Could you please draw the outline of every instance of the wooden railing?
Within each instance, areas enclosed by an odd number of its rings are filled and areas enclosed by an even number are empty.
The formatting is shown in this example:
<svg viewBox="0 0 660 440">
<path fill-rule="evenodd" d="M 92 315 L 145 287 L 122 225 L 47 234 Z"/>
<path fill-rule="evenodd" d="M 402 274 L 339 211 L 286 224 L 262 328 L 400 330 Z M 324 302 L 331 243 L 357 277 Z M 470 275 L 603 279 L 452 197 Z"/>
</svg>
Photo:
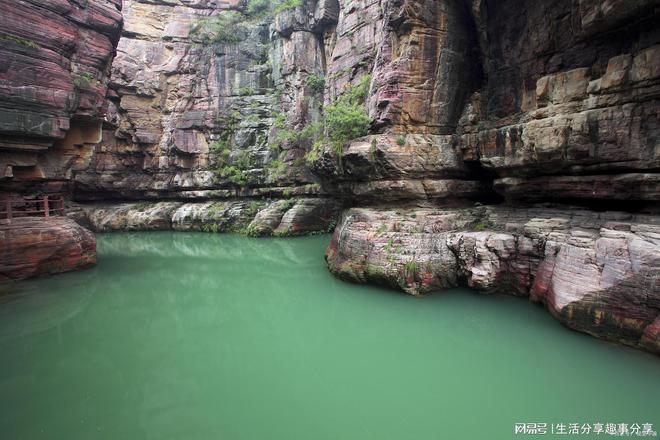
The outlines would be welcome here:
<svg viewBox="0 0 660 440">
<path fill-rule="evenodd" d="M 0 219 L 6 219 L 10 220 L 17 217 L 36 216 L 48 218 L 49 216 L 63 215 L 64 211 L 64 204 L 63 197 L 59 195 L 42 195 L 40 196 L 6 197 L 0 199 Z"/>
</svg>

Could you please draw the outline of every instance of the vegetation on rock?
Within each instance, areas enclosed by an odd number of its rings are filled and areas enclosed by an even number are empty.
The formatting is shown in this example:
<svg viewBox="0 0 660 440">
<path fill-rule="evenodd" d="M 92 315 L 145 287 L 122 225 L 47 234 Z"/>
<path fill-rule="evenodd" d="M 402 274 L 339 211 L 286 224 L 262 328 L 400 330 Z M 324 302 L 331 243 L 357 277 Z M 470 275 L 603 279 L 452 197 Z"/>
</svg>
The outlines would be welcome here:
<svg viewBox="0 0 660 440">
<path fill-rule="evenodd" d="M 323 93 L 325 86 L 325 77 L 313 74 L 308 76 L 306 80 L 306 84 L 310 89 L 316 93 Z"/>
<path fill-rule="evenodd" d="M 81 88 L 85 88 L 89 87 L 96 82 L 94 75 L 88 72 L 80 74 L 73 74 L 73 83 L 75 87 L 79 89 Z"/>
<path fill-rule="evenodd" d="M 234 44 L 240 42 L 245 28 L 243 21 L 244 17 L 241 13 L 234 11 L 227 11 L 211 19 L 201 21 L 191 28 L 190 34 L 191 38 L 199 41 L 203 44 L 209 45 L 214 44 Z"/>
<path fill-rule="evenodd" d="M 238 10 L 225 11 L 214 17 L 206 20 L 202 20 L 190 28 L 190 37 L 206 45 L 221 44 L 236 44 L 243 40 L 247 29 L 247 25 L 250 21 L 259 20 L 272 20 L 272 15 L 276 14 L 299 7 L 303 5 L 303 0 L 246 0 Z"/>
<path fill-rule="evenodd" d="M 358 85 L 348 85 L 342 95 L 324 108 L 324 114 L 322 119 L 319 123 L 308 125 L 299 135 L 313 140 L 313 148 L 306 157 L 308 163 L 314 162 L 325 147 L 329 146 L 335 153 L 340 154 L 345 144 L 351 140 L 367 135 L 371 121 L 365 110 L 365 105 L 371 79 L 371 75 L 364 75 Z"/>
</svg>

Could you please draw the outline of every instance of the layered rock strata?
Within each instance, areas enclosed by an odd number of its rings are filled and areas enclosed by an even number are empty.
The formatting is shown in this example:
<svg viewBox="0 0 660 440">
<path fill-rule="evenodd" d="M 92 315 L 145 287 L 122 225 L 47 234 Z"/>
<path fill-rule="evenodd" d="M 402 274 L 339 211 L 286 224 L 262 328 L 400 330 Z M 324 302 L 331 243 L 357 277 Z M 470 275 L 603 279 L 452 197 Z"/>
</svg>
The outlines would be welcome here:
<svg viewBox="0 0 660 440">
<path fill-rule="evenodd" d="M 394 0 L 382 2 L 381 29 L 382 43 L 369 70 L 372 75 L 367 109 L 373 122 L 370 135 L 351 142 L 340 150 L 326 150 L 312 167 L 329 193 L 339 195 L 352 209 L 345 211 L 327 253 L 328 268 L 337 276 L 351 281 L 381 283 L 414 294 L 465 284 L 479 290 L 529 296 L 532 301 L 543 303 L 566 326 L 601 337 L 657 352 L 660 245 L 658 238 L 658 202 L 660 198 L 658 102 L 660 95 L 660 54 L 659 8 L 655 2 L 590 2 L 452 1 Z M 538 208 L 538 202 L 552 203 L 553 208 Z"/>
<path fill-rule="evenodd" d="M 26 0 L 0 3 L 0 136 L 0 198 L 3 212 L 8 209 L 5 200 L 46 193 L 67 194 L 73 170 L 86 167 L 93 150 L 93 145 L 101 140 L 101 127 L 106 105 L 106 95 L 111 65 L 122 27 L 121 0 Z M 95 239 L 91 233 L 66 217 L 16 218 L 10 221 L 0 219 L 0 281 L 36 276 L 88 267 L 96 262 Z"/>
<path fill-rule="evenodd" d="M 109 72 L 122 25 L 121 0 L 27 0 L 19 2 L 1 2 L 0 11 L 0 57 L 3 61 L 0 67 L 0 183 L 3 191 L 22 191 L 36 187 L 41 190 L 63 190 L 63 183 L 70 177 L 73 168 L 85 166 L 91 152 L 91 145 L 100 140 L 101 129 Z M 46 181 L 50 186 L 41 185 Z"/>
<path fill-rule="evenodd" d="M 250 200 L 217 201 L 199 202 L 153 202 L 110 204 L 91 204 L 79 205 L 70 209 L 69 216 L 81 224 L 97 232 L 120 231 L 168 230 L 241 233 L 252 236 L 289 236 L 332 231 L 340 214 L 341 206 L 335 201 L 316 198 L 297 198 L 295 199 L 265 200 L 260 199 Z"/>
<path fill-rule="evenodd" d="M 345 211 L 326 254 L 330 271 L 347 281 L 379 283 L 417 295 L 444 288 L 463 285 L 488 293 L 500 293 L 529 297 L 530 301 L 544 304 L 552 314 L 569 327 L 607 339 L 658 352 L 657 320 L 660 315 L 660 223 L 658 216 L 615 212 L 595 213 L 582 209 L 532 208 L 526 209 L 483 206 L 471 208 L 421 208 L 393 209 L 355 208 Z"/>
<path fill-rule="evenodd" d="M 337 2 L 284 10 L 275 16 L 270 8 L 254 12 L 245 1 L 197 2 L 129 0 L 124 2 L 125 27 L 112 70 L 112 89 L 103 140 L 96 148 L 89 167 L 76 171 L 74 179 L 74 198 L 79 202 L 91 202 L 86 211 L 94 210 L 100 201 L 106 214 L 110 200 L 131 200 L 147 203 L 166 201 L 212 206 L 222 200 L 229 204 L 266 204 L 267 199 L 287 199 L 286 205 L 296 205 L 299 197 L 314 197 L 324 213 L 337 212 L 336 203 L 323 192 L 306 165 L 305 154 L 311 146 L 293 140 L 294 134 L 319 117 L 324 98 L 323 87 L 308 87 L 308 77 L 323 78 L 325 71 L 324 31 L 337 23 L 339 8 Z M 251 229 L 269 234 L 279 227 L 275 225 L 267 228 L 257 227 Z M 313 213 L 303 224 L 311 225 L 318 222 Z M 321 231 L 337 219 L 331 219 L 319 225 Z M 241 225 L 230 230 L 243 230 L 246 225 Z M 121 217 L 122 205 L 115 208 Z M 233 35 L 222 34 L 225 28 Z"/>
<path fill-rule="evenodd" d="M 338 154 L 330 152 L 314 166 L 327 188 L 361 204 L 368 203 L 370 190 L 381 188 L 400 200 L 443 199 L 443 187 L 447 198 L 507 199 L 513 202 L 555 201 L 598 204 L 605 200 L 620 200 L 636 209 L 652 207 L 660 196 L 660 148 L 658 144 L 658 98 L 660 94 L 660 40 L 657 27 L 658 7 L 651 1 L 638 2 L 634 7 L 618 1 L 606 8 L 595 2 L 545 2 L 530 4 L 514 0 L 499 2 L 479 1 L 469 6 L 462 1 L 409 1 L 383 1 L 383 40 L 372 68 L 371 96 L 367 108 L 374 122 L 371 137 L 357 140 Z"/>
<path fill-rule="evenodd" d="M 96 241 L 93 234 L 71 219 L 64 217 L 38 218 L 34 217 L 24 217 L 9 221 L 0 219 L 0 282 L 83 269 L 96 264 Z"/>
</svg>

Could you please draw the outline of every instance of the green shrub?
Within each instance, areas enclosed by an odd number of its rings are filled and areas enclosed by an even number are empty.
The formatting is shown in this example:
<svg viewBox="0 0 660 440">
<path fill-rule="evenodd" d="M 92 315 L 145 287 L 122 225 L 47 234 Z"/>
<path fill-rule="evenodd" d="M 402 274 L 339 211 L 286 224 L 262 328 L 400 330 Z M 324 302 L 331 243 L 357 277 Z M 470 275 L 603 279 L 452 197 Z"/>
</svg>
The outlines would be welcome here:
<svg viewBox="0 0 660 440">
<path fill-rule="evenodd" d="M 248 172 L 251 167 L 251 163 L 248 151 L 242 150 L 236 151 L 232 158 L 230 153 L 225 149 L 219 150 L 221 155 L 217 163 L 217 168 L 213 170 L 215 177 L 214 179 L 216 183 L 220 183 L 227 181 L 238 187 L 244 187 L 248 182 L 247 170 Z"/>
<path fill-rule="evenodd" d="M 201 229 L 203 232 L 212 233 L 216 233 L 220 232 L 220 227 L 218 224 L 212 223 L 214 224 L 207 224 L 203 225 Z"/>
<path fill-rule="evenodd" d="M 88 72 L 80 74 L 73 74 L 73 83 L 76 88 L 85 88 L 89 87 L 96 82 L 94 75 Z"/>
<path fill-rule="evenodd" d="M 370 75 L 366 75 L 361 78 L 360 82 L 357 86 L 349 85 L 341 96 L 325 108 L 324 125 L 326 137 L 330 142 L 332 149 L 339 154 L 346 143 L 353 139 L 365 136 L 368 132 L 371 121 L 366 112 L 364 106 L 368 93 L 369 86 L 371 79 Z"/>
<path fill-rule="evenodd" d="M 247 184 L 247 179 L 243 171 L 239 168 L 233 165 L 224 165 L 216 171 L 216 177 L 222 180 L 227 180 L 237 186 L 242 187 Z"/>
<path fill-rule="evenodd" d="M 251 201 L 247 207 L 246 209 L 246 213 L 249 217 L 253 217 L 258 213 L 261 206 L 261 205 L 262 204 L 257 201 Z"/>
<path fill-rule="evenodd" d="M 336 227 L 337 225 L 337 220 L 335 219 L 333 219 L 328 223 L 326 231 L 329 233 L 332 233 Z"/>
<path fill-rule="evenodd" d="M 484 223 L 478 223 L 473 226 L 473 231 L 481 232 L 487 229 L 487 225 Z"/>
<path fill-rule="evenodd" d="M 413 261 L 409 261 L 404 264 L 404 273 L 406 277 L 414 277 L 416 274 L 418 270 L 418 266 L 417 262 Z"/>
<path fill-rule="evenodd" d="M 210 19 L 201 21 L 192 28 L 190 32 L 190 37 L 204 44 L 228 44 L 241 42 L 241 35 L 245 32 L 244 17 L 240 13 L 233 11 L 229 11 Z"/>
<path fill-rule="evenodd" d="M 247 15 L 253 17 L 262 14 L 266 13 L 270 8 L 270 0 L 248 0 L 246 11 Z"/>
<path fill-rule="evenodd" d="M 277 128 L 282 129 L 286 128 L 286 115 L 281 113 L 275 117 L 273 125 Z"/>
<path fill-rule="evenodd" d="M 306 81 L 306 85 L 313 91 L 317 93 L 323 92 L 325 88 L 325 79 L 324 77 L 312 74 L 307 77 Z"/>
<path fill-rule="evenodd" d="M 272 182 L 277 180 L 285 174 L 287 169 L 287 165 L 280 159 L 276 159 L 267 164 L 266 168 L 268 172 L 268 180 Z"/>
<path fill-rule="evenodd" d="M 397 145 L 402 146 L 404 146 L 406 141 L 406 139 L 404 135 L 399 135 L 398 137 L 397 135 L 396 141 Z"/>
<path fill-rule="evenodd" d="M 276 6 L 274 11 L 276 14 L 289 10 L 294 9 L 303 5 L 303 1 L 301 0 L 281 0 Z"/>
<path fill-rule="evenodd" d="M 209 150 L 215 158 L 218 164 L 225 164 L 230 155 L 231 150 L 228 139 L 222 138 L 219 140 L 214 142 L 210 145 Z"/>
<path fill-rule="evenodd" d="M 351 140 L 368 134 L 371 121 L 364 108 L 370 82 L 370 75 L 365 75 L 357 86 L 350 85 L 346 87 L 343 94 L 332 103 L 325 107 L 323 116 L 320 122 L 307 125 L 301 132 L 294 134 L 296 141 L 307 140 L 313 142 L 312 150 L 305 155 L 305 160 L 310 165 L 318 159 L 326 145 L 330 146 L 337 154 L 341 154 L 344 145 Z"/>
<path fill-rule="evenodd" d="M 347 86 L 339 100 L 352 104 L 364 104 L 368 96 L 370 81 L 371 83 L 371 75 L 364 75 L 357 86 L 351 85 Z"/>
<path fill-rule="evenodd" d="M 286 129 L 280 129 L 277 134 L 275 140 L 275 147 L 277 148 L 282 147 L 286 143 L 290 143 L 299 144 L 305 141 L 312 141 L 318 138 L 323 132 L 323 125 L 320 123 L 307 124 L 301 131 L 297 131 Z"/>
<path fill-rule="evenodd" d="M 255 89 L 251 87 L 243 87 L 238 90 L 238 94 L 241 96 L 246 96 L 255 95 L 256 93 Z"/>
<path fill-rule="evenodd" d="M 283 201 L 281 205 L 280 206 L 283 210 L 287 211 L 294 207 L 296 205 L 297 201 L 296 199 L 288 199 L 284 201 Z M 289 196 L 291 195 L 290 193 Z"/>
<path fill-rule="evenodd" d="M 366 113 L 362 105 L 356 104 L 348 104 L 340 101 L 325 108 L 325 124 L 327 136 L 333 149 L 339 154 L 344 145 L 350 140 L 364 136 L 368 133 L 371 120 Z"/>
</svg>

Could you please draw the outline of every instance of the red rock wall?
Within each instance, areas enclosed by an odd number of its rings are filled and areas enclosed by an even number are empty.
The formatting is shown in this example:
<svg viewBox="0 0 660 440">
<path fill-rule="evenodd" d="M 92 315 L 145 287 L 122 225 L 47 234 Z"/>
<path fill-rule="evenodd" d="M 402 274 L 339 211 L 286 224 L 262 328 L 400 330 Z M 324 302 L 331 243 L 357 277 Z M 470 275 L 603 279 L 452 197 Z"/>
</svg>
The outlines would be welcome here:
<svg viewBox="0 0 660 440">
<path fill-rule="evenodd" d="M 371 97 L 368 106 L 374 137 L 355 141 L 345 148 L 340 161 L 328 157 L 317 163 L 315 172 L 324 178 L 326 187 L 362 204 L 369 203 L 363 187 L 405 187 L 397 196 L 400 200 L 434 201 L 440 198 L 424 181 L 453 173 L 457 162 L 472 170 L 460 178 L 484 182 L 488 188 L 478 193 L 460 191 L 454 195 L 487 201 L 499 195 L 512 201 L 550 201 L 592 204 L 615 199 L 633 208 L 649 207 L 660 198 L 660 163 L 658 101 L 660 94 L 660 9 L 652 0 L 634 2 L 558 1 L 524 2 L 519 0 L 462 2 L 456 1 L 389 0 L 382 2 L 378 51 L 372 67 Z M 410 134 L 435 135 L 431 143 L 448 162 L 440 163 L 425 151 L 429 138 L 423 142 Z M 351 22 L 343 8 L 338 28 L 342 26 L 341 18 Z M 447 193 L 445 202 L 458 198 Z M 360 22 L 360 11 L 352 12 Z"/>
<path fill-rule="evenodd" d="M 52 274 L 87 268 L 96 264 L 96 241 L 94 235 L 71 219 L 64 217 L 39 218 L 33 217 L 16 218 L 10 222 L 6 220 L 0 220 L 0 282 Z"/>
<path fill-rule="evenodd" d="M 236 197 L 238 191 L 245 196 L 258 196 L 265 192 L 281 196 L 284 191 L 319 192 L 313 185 L 313 176 L 302 166 L 305 150 L 290 144 L 278 152 L 272 148 L 274 118 L 284 113 L 291 128 L 300 128 L 317 113 L 322 98 L 305 90 L 305 76 L 313 73 L 322 74 L 322 46 L 304 16 L 304 24 L 298 23 L 295 13 L 284 13 L 277 23 L 272 17 L 246 19 L 236 42 L 204 43 L 194 29 L 221 16 L 245 10 L 245 2 L 235 1 L 193 2 L 154 0 L 126 0 L 124 6 L 125 26 L 112 71 L 112 90 L 104 140 L 96 149 L 89 166 L 77 172 L 75 178 L 75 196 L 78 200 L 129 199 L 199 199 Z M 249 164 L 244 185 L 240 188 L 216 173 L 225 159 L 229 160 L 242 155 Z M 214 148 L 220 141 L 231 150 L 230 158 L 220 157 Z M 272 164 L 281 162 L 284 166 L 275 171 Z M 322 12 L 316 24 L 328 19 Z"/>
<path fill-rule="evenodd" d="M 82 153 L 70 149 L 74 144 L 81 149 L 100 134 L 100 122 L 103 116 L 109 73 L 122 25 L 121 0 L 26 0 L 0 2 L 0 182 L 5 189 L 21 185 L 17 182 L 25 174 L 52 179 L 68 179 L 71 161 Z M 65 141 L 72 126 L 80 127 L 83 132 L 92 127 L 97 134 L 82 138 L 77 134 Z"/>
</svg>

